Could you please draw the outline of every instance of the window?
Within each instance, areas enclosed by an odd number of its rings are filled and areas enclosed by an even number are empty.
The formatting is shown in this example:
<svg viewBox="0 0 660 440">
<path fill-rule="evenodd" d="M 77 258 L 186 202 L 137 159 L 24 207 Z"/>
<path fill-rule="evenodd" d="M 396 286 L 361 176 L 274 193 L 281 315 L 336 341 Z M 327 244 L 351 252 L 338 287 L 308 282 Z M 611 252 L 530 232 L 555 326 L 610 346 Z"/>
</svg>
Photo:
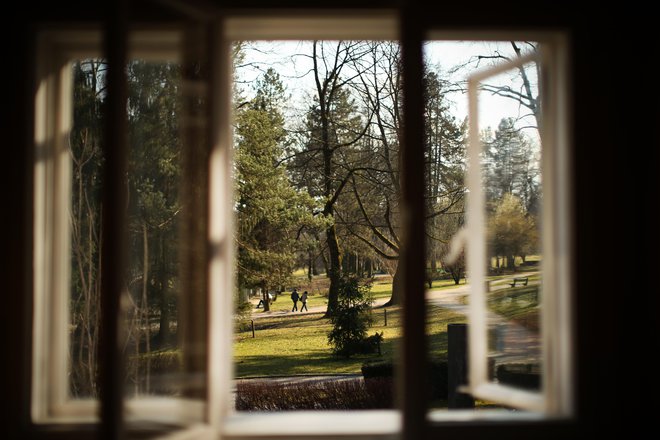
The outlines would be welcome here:
<svg viewBox="0 0 660 440">
<path fill-rule="evenodd" d="M 54 55 L 40 58 L 40 82 L 37 95 L 36 144 L 42 153 L 35 164 L 35 268 L 35 288 L 33 417 L 38 421 L 94 420 L 98 409 L 98 348 L 101 336 L 102 255 L 105 244 L 102 190 L 107 159 L 104 147 L 102 109 L 105 104 L 107 63 L 100 58 L 100 33 L 79 31 L 75 32 L 45 32 L 39 42 L 41 53 Z M 126 359 L 126 380 L 121 392 L 127 399 L 129 418 L 136 419 L 165 417 L 168 422 L 201 419 L 203 407 L 199 400 L 190 398 L 195 392 L 191 372 L 182 370 L 183 365 L 193 363 L 167 347 L 177 347 L 173 334 L 171 315 L 177 313 L 176 307 L 186 308 L 172 293 L 175 286 L 187 282 L 179 278 L 180 258 L 186 256 L 178 248 L 181 239 L 178 232 L 180 207 L 178 183 L 183 174 L 178 127 L 185 123 L 175 102 L 180 85 L 178 54 L 180 32 L 134 32 L 131 42 L 132 50 L 127 70 L 129 81 L 129 166 L 126 181 L 130 247 L 142 247 L 120 278 L 130 300 L 120 327 L 124 337 L 121 342 Z M 160 324 L 154 322 L 153 308 L 160 308 Z M 182 352 L 197 357 L 189 342 Z M 160 374 L 164 366 L 171 376 Z"/>
<path fill-rule="evenodd" d="M 137 402 L 128 410 L 140 420 L 171 422 L 186 426 L 197 421 L 229 437 L 281 435 L 393 435 L 402 430 L 411 436 L 417 428 L 410 427 L 411 421 L 426 419 L 426 411 L 412 414 L 420 381 L 414 377 L 416 365 L 423 365 L 425 353 L 415 346 L 414 338 L 423 331 L 424 321 L 405 314 L 403 356 L 405 384 L 417 384 L 415 389 L 402 387 L 403 411 L 376 411 L 365 414 L 348 413 L 316 414 L 236 414 L 231 412 L 231 296 L 224 293 L 233 291 L 232 194 L 230 95 L 231 89 L 229 42 L 239 39 L 396 39 L 397 21 L 388 14 L 374 17 L 274 18 L 226 17 L 220 26 L 216 24 L 154 38 L 146 34 L 135 43 L 148 53 L 168 53 L 172 47 L 182 47 L 181 62 L 184 66 L 183 99 L 184 149 L 189 156 L 189 186 L 183 193 L 200 195 L 185 222 L 189 249 L 184 252 L 184 273 L 192 293 L 185 312 L 192 321 L 200 310 L 208 311 L 208 323 L 201 319 L 184 340 L 185 348 L 203 348 L 196 365 L 203 364 L 203 393 Z M 47 38 L 55 47 L 44 45 L 41 54 L 51 51 L 65 56 L 46 61 L 39 77 L 42 82 L 37 98 L 36 143 L 41 154 L 35 166 L 35 320 L 33 418 L 38 421 L 76 417 L 89 421 L 95 407 L 87 402 L 70 402 L 66 386 L 67 321 L 66 296 L 69 275 L 68 220 L 70 161 L 65 140 L 71 128 L 71 84 L 67 62 L 97 55 L 98 34 L 86 33 L 59 39 Z M 540 417 L 571 415 L 570 374 L 570 326 L 563 319 L 569 315 L 568 300 L 569 262 L 566 258 L 569 239 L 567 216 L 569 183 L 557 176 L 567 165 L 564 96 L 566 90 L 564 42 L 546 38 L 549 51 L 540 58 L 547 73 L 548 90 L 555 91 L 546 102 L 548 119 L 544 119 L 544 148 L 552 144 L 551 153 L 544 155 L 544 276 L 543 301 L 551 291 L 559 292 L 556 302 L 544 302 L 544 329 L 546 340 L 544 375 L 549 378 L 542 397 L 519 394 L 487 382 L 486 318 L 479 321 L 479 311 L 484 318 L 484 294 L 477 291 L 471 303 L 475 310 L 471 317 L 471 391 L 478 396 L 527 409 L 544 411 Z M 477 196 L 482 183 L 479 177 L 471 177 L 471 200 L 469 233 L 469 277 L 474 286 L 484 285 L 483 236 L 482 204 Z M 412 130 L 405 135 L 410 155 L 404 155 L 404 170 L 409 171 L 404 206 L 408 209 L 406 231 L 423 229 L 423 207 L 410 191 L 421 189 L 410 176 L 422 139 Z M 407 271 L 405 288 L 423 292 L 423 257 L 412 245 L 402 257 Z M 403 51 L 417 47 L 420 51 L 402 63 L 412 82 L 421 79 L 414 67 L 421 64 L 421 42 L 404 34 Z M 409 117 L 416 111 L 414 104 L 421 95 L 421 86 L 412 84 L 408 89 Z M 480 143 L 472 142 L 470 165 L 479 163 Z M 431 420 L 445 417 L 431 414 Z M 476 417 L 456 414 L 467 419 Z"/>
<path fill-rule="evenodd" d="M 527 339 L 537 339 L 541 347 L 526 347 L 522 355 L 540 362 L 542 383 L 540 392 L 532 393 L 494 383 L 488 379 L 488 345 L 492 342 L 489 330 L 497 330 L 498 325 L 489 324 L 493 313 L 498 314 L 494 292 L 489 295 L 486 282 L 475 283 L 471 289 L 470 369 L 470 391 L 475 396 L 494 400 L 516 407 L 544 412 L 556 416 L 571 415 L 572 383 L 570 369 L 571 326 L 569 307 L 570 295 L 567 281 L 570 277 L 570 259 L 568 251 L 570 232 L 567 213 L 568 188 L 564 172 L 570 167 L 566 162 L 566 150 L 565 109 L 563 105 L 566 78 L 562 72 L 563 54 L 558 48 L 557 44 L 546 40 L 536 45 L 530 55 L 518 57 L 472 75 L 469 79 L 470 119 L 469 159 L 471 166 L 468 178 L 469 197 L 467 234 L 468 246 L 468 272 L 480 281 L 485 280 L 484 263 L 493 252 L 486 252 L 486 242 L 492 247 L 498 246 L 497 240 L 487 236 L 504 236 L 501 246 L 511 248 L 513 244 L 508 239 L 522 236 L 512 226 L 515 220 L 510 213 L 503 214 L 506 227 L 502 231 L 497 222 L 498 211 L 484 216 L 487 211 L 485 193 L 493 188 L 488 183 L 489 154 L 487 148 L 505 150 L 529 148 L 541 157 L 540 176 L 527 172 L 527 182 L 538 179 L 540 206 L 539 226 L 524 226 L 531 229 L 531 243 L 526 245 L 540 250 L 542 256 L 539 288 L 533 291 L 530 298 L 541 310 L 530 316 L 540 321 L 540 333 L 532 329 L 536 326 L 521 325 L 517 328 L 526 334 L 512 339 L 514 343 Z M 530 139 L 531 146 L 525 146 L 524 135 L 521 135 L 522 144 L 515 146 L 517 141 L 509 140 L 506 145 L 493 146 L 494 141 L 484 140 L 479 120 L 490 97 L 506 97 L 516 93 L 527 95 L 517 102 L 528 103 L 520 119 L 533 118 L 537 125 L 538 138 Z M 498 167 L 513 176 L 511 168 L 517 160 L 515 151 L 506 151 Z M 527 285 L 529 277 L 513 277 L 512 289 L 518 280 Z M 512 84 L 511 73 L 521 76 L 522 84 Z M 525 102 L 528 96 L 536 97 L 534 101 Z M 508 177 L 509 187 L 515 185 Z"/>
</svg>

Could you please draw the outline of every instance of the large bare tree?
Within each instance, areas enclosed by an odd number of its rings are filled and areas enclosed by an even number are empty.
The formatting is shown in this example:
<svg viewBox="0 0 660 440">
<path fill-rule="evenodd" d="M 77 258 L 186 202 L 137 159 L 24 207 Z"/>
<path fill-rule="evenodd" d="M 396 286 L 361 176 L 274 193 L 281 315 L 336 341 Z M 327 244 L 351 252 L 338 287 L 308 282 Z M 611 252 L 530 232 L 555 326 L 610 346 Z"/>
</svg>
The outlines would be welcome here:
<svg viewBox="0 0 660 440">
<path fill-rule="evenodd" d="M 332 315 L 337 305 L 341 273 L 341 251 L 335 216 L 340 197 L 355 170 L 353 166 L 347 162 L 350 158 L 350 152 L 365 135 L 368 125 L 357 109 L 349 92 L 349 85 L 355 78 L 357 74 L 353 69 L 355 60 L 363 55 L 363 43 L 349 41 L 331 42 L 313 41 L 310 54 L 304 55 L 310 58 L 312 66 L 311 73 L 315 89 L 314 103 L 309 110 L 305 127 L 304 146 L 292 158 L 290 166 L 300 187 L 305 187 L 313 197 L 321 198 L 323 202 L 321 213 L 329 222 L 324 232 L 327 251 L 327 273 L 330 280 L 327 315 Z"/>
<path fill-rule="evenodd" d="M 373 115 L 367 135 L 361 144 L 364 161 L 351 178 L 352 195 L 355 201 L 357 215 L 344 215 L 342 219 L 348 230 L 361 241 L 369 246 L 381 258 L 388 261 L 393 273 L 393 292 L 388 305 L 399 303 L 401 294 L 400 277 L 397 263 L 403 244 L 400 235 L 400 220 L 399 201 L 401 190 L 399 167 L 402 149 L 401 99 L 403 91 L 403 80 L 400 73 L 400 47 L 392 42 L 366 42 L 367 51 L 363 57 L 355 62 L 360 64 L 355 70 L 360 73 L 352 87 L 360 97 L 366 112 Z M 462 216 L 463 181 L 464 161 L 464 126 L 457 123 L 449 113 L 445 95 L 445 85 L 436 73 L 427 68 L 424 79 L 426 100 L 425 109 L 425 161 L 423 169 L 426 182 L 425 198 L 427 206 L 427 232 L 428 248 L 434 251 L 450 238 L 442 235 L 447 229 L 439 227 L 445 215 Z M 433 269 L 438 258 L 433 251 L 429 257 Z"/>
</svg>

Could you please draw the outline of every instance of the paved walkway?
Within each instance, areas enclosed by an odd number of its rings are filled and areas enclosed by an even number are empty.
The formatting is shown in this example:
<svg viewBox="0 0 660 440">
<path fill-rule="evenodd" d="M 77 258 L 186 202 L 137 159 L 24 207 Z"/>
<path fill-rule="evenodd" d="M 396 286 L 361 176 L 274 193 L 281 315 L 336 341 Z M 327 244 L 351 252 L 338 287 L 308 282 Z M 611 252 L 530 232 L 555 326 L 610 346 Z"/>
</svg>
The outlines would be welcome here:
<svg viewBox="0 0 660 440">
<path fill-rule="evenodd" d="M 490 357 L 494 360 L 495 364 L 519 362 L 524 363 L 540 362 L 541 358 L 541 349 L 540 332 L 531 331 L 525 327 L 511 320 L 505 320 L 502 316 L 490 311 L 488 324 L 490 329 L 489 338 L 493 337 L 496 339 L 488 342 L 491 348 Z M 428 302 L 467 316 L 469 312 L 469 306 L 464 299 L 469 293 L 470 285 L 461 285 L 451 289 L 427 291 L 426 297 Z M 510 278 L 505 278 L 490 283 L 491 290 L 509 289 Z M 524 275 L 530 277 L 541 272 L 529 272 Z M 538 285 L 538 282 L 530 282 L 529 286 Z"/>
<path fill-rule="evenodd" d="M 539 360 L 541 355 L 540 334 L 529 330 L 523 326 L 511 321 L 506 321 L 500 316 L 494 313 L 489 314 L 489 326 L 492 330 L 489 337 L 497 338 L 489 344 L 495 350 L 491 352 L 491 357 L 495 359 L 496 364 L 515 362 L 535 362 Z M 452 288 L 426 290 L 426 298 L 428 303 L 446 308 L 464 315 L 468 315 L 469 307 L 464 299 L 470 292 L 470 284 L 462 284 Z M 253 312 L 251 318 L 255 320 L 268 317 L 278 317 L 309 314 L 321 314 L 326 312 L 326 305 L 310 306 L 308 302 L 309 311 L 301 312 L 295 312 L 278 310 L 266 313 L 260 312 L 253 308 Z M 509 289 L 510 278 L 504 278 L 490 283 L 491 289 Z M 381 307 L 390 299 L 386 297 L 375 300 L 373 306 L 375 308 Z M 538 272 L 529 272 L 524 275 L 530 277 L 539 274 Z M 289 298 L 284 294 L 281 299 L 290 302 Z M 255 307 L 259 299 L 252 299 Z M 530 281 L 529 286 L 539 283 Z"/>
<path fill-rule="evenodd" d="M 317 305 L 309 306 L 312 300 L 308 301 L 307 310 L 302 312 L 299 311 L 295 312 L 288 310 L 273 310 L 264 313 L 261 309 L 256 309 L 256 306 L 259 300 L 251 299 L 250 301 L 254 306 L 252 309 L 251 319 L 255 319 L 279 317 L 297 315 L 301 315 L 317 313 L 326 313 L 327 305 Z M 374 301 L 373 306 L 374 308 L 383 306 L 390 298 L 380 298 Z M 286 294 L 282 294 L 281 299 L 287 301 L 291 307 L 293 304 Z M 301 305 L 299 301 L 298 308 L 300 311 Z"/>
</svg>

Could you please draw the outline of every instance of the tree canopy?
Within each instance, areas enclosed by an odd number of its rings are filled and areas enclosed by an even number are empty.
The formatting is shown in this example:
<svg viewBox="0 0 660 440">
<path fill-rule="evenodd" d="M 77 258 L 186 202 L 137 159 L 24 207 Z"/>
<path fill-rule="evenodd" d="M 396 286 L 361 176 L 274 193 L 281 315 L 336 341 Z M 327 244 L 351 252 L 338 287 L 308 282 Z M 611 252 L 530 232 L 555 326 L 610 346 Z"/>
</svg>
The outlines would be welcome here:
<svg viewBox="0 0 660 440">
<path fill-rule="evenodd" d="M 538 235 L 536 225 L 532 216 L 527 215 L 525 208 L 520 198 L 512 194 L 505 194 L 499 203 L 495 204 L 495 209 L 488 222 L 488 238 L 492 256 L 505 256 L 507 260 L 507 268 L 515 269 L 514 262 L 516 256 L 524 257 L 538 249 Z"/>
</svg>

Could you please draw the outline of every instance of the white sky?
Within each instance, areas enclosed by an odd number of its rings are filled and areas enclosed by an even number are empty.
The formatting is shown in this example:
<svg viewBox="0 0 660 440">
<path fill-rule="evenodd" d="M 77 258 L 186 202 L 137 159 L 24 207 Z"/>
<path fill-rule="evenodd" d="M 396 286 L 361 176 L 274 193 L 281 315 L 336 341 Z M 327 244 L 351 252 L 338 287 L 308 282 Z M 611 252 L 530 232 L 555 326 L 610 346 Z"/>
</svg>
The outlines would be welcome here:
<svg viewBox="0 0 660 440">
<path fill-rule="evenodd" d="M 292 115 L 297 112 L 305 111 L 312 100 L 315 88 L 310 72 L 312 65 L 310 59 L 300 54 L 311 54 L 310 42 L 302 41 L 298 42 L 284 41 L 269 42 L 263 41 L 250 44 L 245 53 L 245 66 L 237 70 L 238 80 L 244 83 L 243 90 L 248 97 L 251 93 L 250 83 L 269 67 L 273 67 L 280 75 L 287 90 L 289 107 L 284 113 Z M 440 74 L 441 78 L 457 82 L 464 81 L 469 74 L 492 65 L 495 60 L 481 60 L 479 64 L 475 62 L 464 68 L 452 73 L 455 66 L 462 65 L 475 60 L 477 55 L 492 55 L 497 52 L 507 56 L 513 56 L 513 51 L 509 42 L 467 42 L 449 41 L 426 43 L 424 54 L 428 61 Z M 530 112 L 511 99 L 480 93 L 480 129 L 491 126 L 495 130 L 503 117 L 520 118 Z M 449 100 L 452 104 L 451 110 L 458 121 L 462 121 L 467 115 L 467 93 L 455 92 L 448 95 Z M 496 80 L 515 88 L 520 86 L 520 82 L 515 75 L 502 75 Z M 534 125 L 533 118 L 528 117 L 519 120 L 519 126 Z M 530 133 L 534 138 L 537 133 Z"/>
</svg>

